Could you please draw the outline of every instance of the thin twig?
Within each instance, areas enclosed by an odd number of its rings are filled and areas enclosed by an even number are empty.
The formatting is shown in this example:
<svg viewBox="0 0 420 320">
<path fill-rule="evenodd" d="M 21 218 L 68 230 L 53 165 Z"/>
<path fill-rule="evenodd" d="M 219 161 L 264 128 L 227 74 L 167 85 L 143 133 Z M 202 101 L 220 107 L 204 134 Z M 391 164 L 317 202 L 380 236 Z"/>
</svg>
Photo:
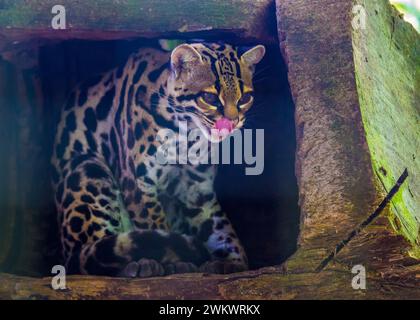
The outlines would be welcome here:
<svg viewBox="0 0 420 320">
<path fill-rule="evenodd" d="M 404 182 L 408 176 L 408 171 L 406 168 L 395 184 L 384 199 L 379 205 L 374 212 L 355 229 L 347 236 L 347 238 L 337 244 L 334 249 L 320 264 L 316 269 L 316 273 L 322 271 L 335 256 L 355 237 L 366 227 L 374 221 L 378 217 L 395 195 L 399 190 L 401 186 Z"/>
</svg>

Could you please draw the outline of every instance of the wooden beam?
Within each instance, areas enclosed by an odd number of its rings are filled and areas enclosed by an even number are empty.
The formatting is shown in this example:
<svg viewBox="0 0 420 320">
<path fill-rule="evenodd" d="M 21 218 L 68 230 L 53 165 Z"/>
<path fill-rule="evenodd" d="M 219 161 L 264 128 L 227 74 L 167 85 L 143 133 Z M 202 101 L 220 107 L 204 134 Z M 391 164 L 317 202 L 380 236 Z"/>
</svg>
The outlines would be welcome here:
<svg viewBox="0 0 420 320">
<path fill-rule="evenodd" d="M 125 39 L 131 37 L 189 38 L 193 37 L 214 38 L 223 34 L 225 38 L 239 39 L 243 41 L 271 43 L 276 41 L 275 7 L 274 0 L 204 0 L 200 1 L 180 0 L 176 1 L 168 0 L 124 0 L 120 1 L 108 0 L 102 0 L 82 1 L 72 0 L 60 1 L 66 10 L 67 30 L 52 30 L 51 21 L 54 16 L 51 12 L 53 6 L 58 2 L 54 0 L 36 0 L 28 1 L 22 0 L 4 1 L 0 4 L 0 42 L 3 46 L 11 46 L 13 42 L 36 38 L 51 39 L 89 39 L 93 40 L 108 39 Z"/>
</svg>

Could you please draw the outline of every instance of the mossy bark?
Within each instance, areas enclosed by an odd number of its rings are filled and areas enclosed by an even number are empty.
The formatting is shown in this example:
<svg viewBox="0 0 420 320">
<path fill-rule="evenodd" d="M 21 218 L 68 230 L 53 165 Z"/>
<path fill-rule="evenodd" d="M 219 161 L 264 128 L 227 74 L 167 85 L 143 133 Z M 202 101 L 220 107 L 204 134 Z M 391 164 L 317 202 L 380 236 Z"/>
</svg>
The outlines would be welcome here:
<svg viewBox="0 0 420 320">
<path fill-rule="evenodd" d="M 412 255 L 420 258 L 420 163 L 419 159 L 420 141 L 420 98 L 419 94 L 420 82 L 420 42 L 419 35 L 413 27 L 404 21 L 402 16 L 392 7 L 386 4 L 385 0 L 372 1 L 358 0 L 353 3 L 363 6 L 366 10 L 366 28 L 355 29 L 352 34 L 357 85 L 364 126 L 372 160 L 374 172 L 380 182 L 378 188 L 383 194 L 387 192 L 404 169 L 408 169 L 409 176 L 407 181 L 392 202 L 390 220 L 396 230 L 407 238 L 413 245 Z"/>
<path fill-rule="evenodd" d="M 333 1 L 277 0 L 277 9 L 281 47 L 289 69 L 289 80 L 296 106 L 296 126 L 298 143 L 296 171 L 299 185 L 302 220 L 299 251 L 285 263 L 288 269 L 302 272 L 316 269 L 329 254 L 333 253 L 337 245 L 356 229 L 359 224 L 373 213 L 404 170 L 403 166 L 394 172 L 385 191 L 374 171 L 376 156 L 370 148 L 369 133 L 365 125 L 365 108 L 359 86 L 364 90 L 363 83 L 358 86 L 360 62 L 357 58 L 359 48 L 352 22 L 355 17 L 353 10 L 358 1 Z M 396 198 L 384 211 L 382 215 L 345 246 L 343 250 L 330 261 L 324 272 L 343 268 L 350 272 L 352 266 L 360 264 L 375 273 L 396 275 L 406 267 L 418 274 L 420 269 L 418 260 L 409 257 L 410 244 L 402 237 L 395 234 L 386 217 Z M 390 9 L 390 4 L 384 0 L 377 0 L 364 6 L 367 16 L 378 15 L 376 26 L 378 34 L 387 16 L 375 12 L 389 12 L 397 20 L 398 14 Z M 412 40 L 418 41 L 419 37 L 403 21 L 408 34 L 394 35 L 395 41 L 404 43 L 405 48 L 413 48 Z M 414 83 L 411 68 L 399 69 L 400 78 L 406 79 L 406 85 Z M 409 122 L 417 121 L 411 105 L 402 118 Z M 406 158 L 402 145 L 393 155 L 389 154 L 385 157 Z M 382 60 L 375 65 L 383 73 L 389 73 L 386 61 Z M 393 127 L 398 127 L 398 118 L 383 115 Z M 401 60 L 413 61 L 411 50 L 400 55 Z M 385 40 L 380 50 L 388 55 L 392 50 Z M 374 78 L 378 74 L 373 69 L 364 71 L 364 76 Z M 408 128 L 408 136 L 415 136 L 419 130 L 412 126 Z M 410 101 L 410 92 L 402 87 L 401 96 Z M 392 95 L 392 87 L 385 87 L 386 95 Z M 374 119 L 373 125 L 381 126 L 381 119 Z M 376 131 L 377 135 L 387 136 L 387 131 Z M 402 191 L 410 184 L 403 183 Z M 379 49 L 373 47 L 373 53 Z M 377 40 L 377 47 L 382 43 Z"/>
<path fill-rule="evenodd" d="M 367 216 L 380 201 L 375 189 L 369 153 L 364 133 L 355 82 L 351 35 L 351 18 L 352 2 L 347 0 L 331 1 L 277 0 L 280 43 L 288 68 L 289 81 L 296 108 L 295 117 L 297 137 L 296 175 L 298 179 L 302 221 L 300 239 L 301 248 L 328 247 L 341 240 Z"/>
</svg>

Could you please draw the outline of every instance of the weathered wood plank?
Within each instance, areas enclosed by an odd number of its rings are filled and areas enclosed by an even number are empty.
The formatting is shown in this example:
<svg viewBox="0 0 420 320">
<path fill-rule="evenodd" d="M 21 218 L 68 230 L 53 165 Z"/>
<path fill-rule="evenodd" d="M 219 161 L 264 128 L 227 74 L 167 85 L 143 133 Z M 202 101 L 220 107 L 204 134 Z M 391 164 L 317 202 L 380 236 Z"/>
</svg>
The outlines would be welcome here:
<svg viewBox="0 0 420 320">
<path fill-rule="evenodd" d="M 67 30 L 55 30 L 51 29 L 52 7 L 58 3 L 54 0 L 33 1 L 17 0 L 0 0 L 0 38 L 18 40 L 39 37 L 50 39 L 119 39 L 131 37 L 173 37 L 182 38 L 195 36 L 202 37 L 216 36 L 221 34 L 233 38 L 239 38 L 250 41 L 269 42 L 276 42 L 274 0 L 209 0 L 197 1 L 181 0 L 177 1 L 167 0 L 128 0 L 116 1 L 112 0 L 90 1 L 65 0 L 60 2 L 66 8 L 67 24 Z"/>
<path fill-rule="evenodd" d="M 420 279 L 416 277 L 420 270 L 420 266 L 414 266 L 401 269 L 395 269 L 392 274 L 381 275 L 377 273 L 369 271 L 367 275 L 367 290 L 354 290 L 351 284 L 352 277 L 351 268 L 337 268 L 317 274 L 310 272 L 303 273 L 285 272 L 277 268 L 267 268 L 263 270 L 230 275 L 215 275 L 189 274 L 170 276 L 162 278 L 134 279 L 129 279 L 83 276 L 70 276 L 66 278 L 66 290 L 53 290 L 51 286 L 51 278 L 33 278 L 21 277 L 5 274 L 0 274 L 0 299 L 113 299 L 134 299 L 138 300 L 151 299 L 237 299 L 263 299 L 267 300 L 290 299 L 420 299 Z"/>
</svg>

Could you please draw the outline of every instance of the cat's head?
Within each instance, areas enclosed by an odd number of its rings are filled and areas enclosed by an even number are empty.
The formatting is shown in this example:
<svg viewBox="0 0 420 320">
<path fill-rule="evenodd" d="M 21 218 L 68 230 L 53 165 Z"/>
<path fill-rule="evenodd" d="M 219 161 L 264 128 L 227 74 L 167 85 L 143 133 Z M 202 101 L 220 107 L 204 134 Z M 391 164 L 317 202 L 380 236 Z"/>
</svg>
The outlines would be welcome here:
<svg viewBox="0 0 420 320">
<path fill-rule="evenodd" d="M 185 119 L 191 120 L 207 138 L 213 141 L 221 141 L 227 133 L 242 127 L 245 121 L 247 112 L 254 103 L 253 78 L 255 67 L 265 55 L 265 48 L 261 45 L 246 49 L 223 44 L 196 43 L 194 44 L 182 44 L 173 50 L 171 56 L 171 65 L 172 73 L 170 79 L 170 88 L 173 99 L 172 103 L 177 113 L 181 113 Z"/>
</svg>

